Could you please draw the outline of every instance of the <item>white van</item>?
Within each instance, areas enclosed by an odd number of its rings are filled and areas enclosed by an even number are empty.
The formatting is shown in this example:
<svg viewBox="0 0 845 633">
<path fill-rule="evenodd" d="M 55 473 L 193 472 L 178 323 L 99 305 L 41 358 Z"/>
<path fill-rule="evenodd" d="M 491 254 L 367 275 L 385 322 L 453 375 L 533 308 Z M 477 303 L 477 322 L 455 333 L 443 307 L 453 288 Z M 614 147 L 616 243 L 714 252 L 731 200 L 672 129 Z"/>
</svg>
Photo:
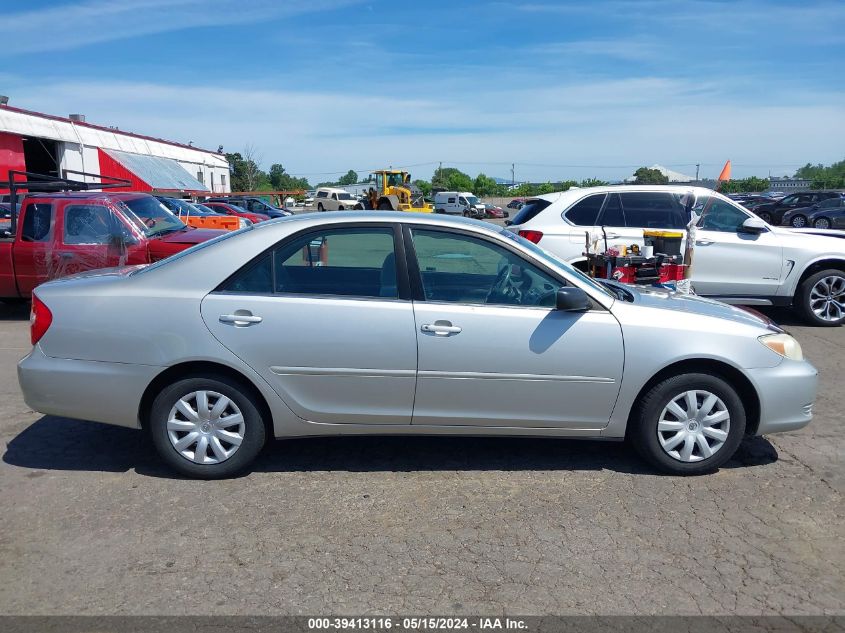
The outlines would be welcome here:
<svg viewBox="0 0 845 633">
<path fill-rule="evenodd" d="M 328 187 L 317 188 L 315 198 L 316 206 L 318 211 L 332 211 L 358 209 L 359 210 L 364 208 L 361 202 L 344 189 Z"/>
<path fill-rule="evenodd" d="M 484 218 L 486 213 L 486 208 L 472 192 L 466 192 L 445 191 L 435 193 L 434 200 L 434 205 L 435 213 L 441 213 L 455 215 L 461 214 L 466 217 L 480 218 Z"/>
</svg>

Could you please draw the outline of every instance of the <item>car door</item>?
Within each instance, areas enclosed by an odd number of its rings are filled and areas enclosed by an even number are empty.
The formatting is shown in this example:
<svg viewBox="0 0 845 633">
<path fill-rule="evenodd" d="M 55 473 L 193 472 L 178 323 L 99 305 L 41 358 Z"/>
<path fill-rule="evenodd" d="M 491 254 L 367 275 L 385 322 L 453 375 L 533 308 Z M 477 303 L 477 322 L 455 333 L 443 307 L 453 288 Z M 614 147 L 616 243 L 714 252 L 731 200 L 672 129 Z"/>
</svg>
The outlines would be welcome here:
<svg viewBox="0 0 845 633">
<path fill-rule="evenodd" d="M 18 230 L 18 238 L 13 247 L 14 267 L 18 290 L 22 296 L 28 296 L 37 285 L 52 278 L 51 273 L 53 266 L 53 252 L 56 246 L 56 204 L 50 201 L 26 200 L 21 208 L 22 218 Z"/>
<path fill-rule="evenodd" d="M 735 297 L 763 297 L 775 295 L 779 286 L 783 271 L 783 251 L 780 238 L 768 228 L 761 233 L 746 233 L 741 230 L 743 222 L 752 216 L 737 206 L 714 196 L 704 195 L 697 198 L 694 209 L 700 216 L 697 226 L 691 274 L 693 288 L 700 295 Z"/>
<path fill-rule="evenodd" d="M 689 220 L 687 214 L 684 203 L 684 194 L 665 191 L 636 191 L 617 194 L 624 215 L 625 229 L 620 230 L 623 245 L 635 244 L 644 245 L 643 230 L 670 230 L 684 233 Z M 607 215 L 607 210 L 611 200 L 615 195 L 611 194 L 602 215 Z M 681 248 L 682 253 L 686 242 L 684 237 Z"/>
<path fill-rule="evenodd" d="M 265 379 L 300 418 L 316 423 L 410 424 L 417 366 L 417 347 L 413 310 L 405 276 L 397 275 L 397 258 L 392 224 L 334 225 L 297 234 L 256 258 L 203 300 L 201 310 L 205 324 L 218 340 Z"/>
<path fill-rule="evenodd" d="M 463 231 L 417 226 L 406 231 L 407 247 L 412 259 L 409 266 L 418 299 L 413 303 L 418 343 L 418 375 L 412 425 L 480 426 L 579 429 L 597 430 L 607 425 L 620 387 L 624 357 L 621 327 L 611 313 L 601 309 L 578 313 L 554 310 L 555 294 L 566 281 L 513 248 Z"/>
</svg>

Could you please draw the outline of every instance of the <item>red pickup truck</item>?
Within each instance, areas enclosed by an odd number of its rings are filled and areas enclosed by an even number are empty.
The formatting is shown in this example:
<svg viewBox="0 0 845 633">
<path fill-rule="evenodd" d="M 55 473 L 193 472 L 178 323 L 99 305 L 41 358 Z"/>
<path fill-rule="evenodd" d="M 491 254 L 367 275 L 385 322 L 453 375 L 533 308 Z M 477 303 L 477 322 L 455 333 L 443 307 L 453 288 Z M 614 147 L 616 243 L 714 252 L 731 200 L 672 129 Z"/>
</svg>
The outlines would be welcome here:
<svg viewBox="0 0 845 633">
<path fill-rule="evenodd" d="M 85 192 L 28 194 L 21 198 L 16 221 L 0 218 L 0 300 L 29 298 L 34 287 L 48 280 L 92 269 L 150 263 L 167 257 L 196 244 L 226 233 L 219 230 L 189 228 L 149 194 L 83 191 Z"/>
</svg>

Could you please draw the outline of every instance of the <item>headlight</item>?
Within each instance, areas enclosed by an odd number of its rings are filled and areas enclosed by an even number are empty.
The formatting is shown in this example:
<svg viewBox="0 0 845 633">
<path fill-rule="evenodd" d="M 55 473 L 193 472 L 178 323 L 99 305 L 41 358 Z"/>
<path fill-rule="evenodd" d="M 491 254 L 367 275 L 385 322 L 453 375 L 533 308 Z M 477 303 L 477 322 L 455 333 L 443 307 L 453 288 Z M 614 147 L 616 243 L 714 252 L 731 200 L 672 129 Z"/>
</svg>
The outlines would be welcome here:
<svg viewBox="0 0 845 633">
<path fill-rule="evenodd" d="M 758 340 L 776 353 L 786 358 L 798 361 L 803 360 L 803 355 L 801 347 L 797 340 L 785 333 L 759 336 Z"/>
</svg>

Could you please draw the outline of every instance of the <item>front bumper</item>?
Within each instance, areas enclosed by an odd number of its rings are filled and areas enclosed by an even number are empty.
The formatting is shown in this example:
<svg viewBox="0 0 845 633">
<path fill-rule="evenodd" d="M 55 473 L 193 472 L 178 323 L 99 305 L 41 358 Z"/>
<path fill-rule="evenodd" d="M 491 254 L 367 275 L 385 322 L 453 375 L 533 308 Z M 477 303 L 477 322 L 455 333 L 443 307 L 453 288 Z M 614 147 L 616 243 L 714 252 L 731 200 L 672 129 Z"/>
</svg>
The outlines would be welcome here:
<svg viewBox="0 0 845 633">
<path fill-rule="evenodd" d="M 746 370 L 748 375 L 757 391 L 760 402 L 760 422 L 755 435 L 762 435 L 799 429 L 807 425 L 812 419 L 812 409 L 816 394 L 818 381 L 818 372 L 809 362 L 784 359 L 777 367 Z"/>
<path fill-rule="evenodd" d="M 153 379 L 164 368 L 146 365 L 63 359 L 47 357 L 37 344 L 30 353 L 18 363 L 18 377 L 27 407 L 44 414 L 99 422 L 133 428 L 139 428 L 138 410 L 143 393 Z"/>
</svg>

